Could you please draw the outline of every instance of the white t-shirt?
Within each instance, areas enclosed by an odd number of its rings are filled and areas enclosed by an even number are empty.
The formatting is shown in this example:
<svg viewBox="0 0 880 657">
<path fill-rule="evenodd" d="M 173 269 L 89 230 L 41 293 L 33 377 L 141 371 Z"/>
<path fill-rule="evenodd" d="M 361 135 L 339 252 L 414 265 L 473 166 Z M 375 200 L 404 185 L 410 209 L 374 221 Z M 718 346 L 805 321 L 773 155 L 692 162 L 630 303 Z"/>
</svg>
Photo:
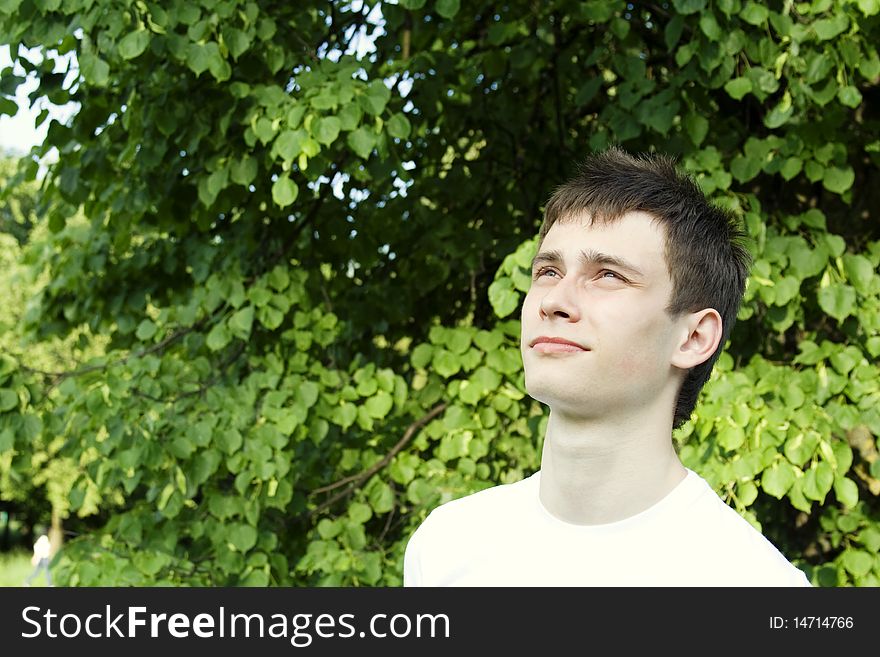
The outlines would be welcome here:
<svg viewBox="0 0 880 657">
<path fill-rule="evenodd" d="M 404 586 L 811 586 L 804 573 L 791 564 L 765 537 L 719 498 L 704 479 L 688 468 L 686 477 L 667 495 L 651 507 L 627 519 L 600 525 L 573 525 L 551 515 L 539 500 L 540 471 L 517 483 L 497 486 L 447 503 L 433 510 L 410 538 L 404 556 Z"/>
</svg>

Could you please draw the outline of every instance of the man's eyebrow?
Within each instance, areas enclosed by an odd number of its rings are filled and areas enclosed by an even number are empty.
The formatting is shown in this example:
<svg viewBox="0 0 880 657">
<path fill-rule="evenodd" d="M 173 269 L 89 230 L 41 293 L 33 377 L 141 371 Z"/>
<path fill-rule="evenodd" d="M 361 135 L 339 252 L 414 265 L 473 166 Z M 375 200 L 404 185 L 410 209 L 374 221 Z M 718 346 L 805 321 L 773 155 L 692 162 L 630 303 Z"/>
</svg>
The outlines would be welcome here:
<svg viewBox="0 0 880 657">
<path fill-rule="evenodd" d="M 542 251 L 532 259 L 532 269 L 534 269 L 536 264 L 543 263 L 556 264 L 562 262 L 562 252 L 554 250 L 552 251 Z"/>
<path fill-rule="evenodd" d="M 640 277 L 645 278 L 644 273 L 634 265 L 621 257 L 603 253 L 592 249 L 579 251 L 579 260 L 583 267 L 587 267 L 591 265 L 607 265 L 626 270 L 633 274 Z M 564 258 L 562 252 L 558 250 L 550 250 L 537 253 L 532 262 L 532 270 L 539 264 L 559 264 L 564 263 Z"/>
<path fill-rule="evenodd" d="M 644 278 L 645 276 L 641 270 L 633 264 L 621 257 L 603 253 L 590 249 L 580 251 L 579 260 L 584 267 L 595 264 L 608 265 L 626 270 L 635 275 Z"/>
</svg>

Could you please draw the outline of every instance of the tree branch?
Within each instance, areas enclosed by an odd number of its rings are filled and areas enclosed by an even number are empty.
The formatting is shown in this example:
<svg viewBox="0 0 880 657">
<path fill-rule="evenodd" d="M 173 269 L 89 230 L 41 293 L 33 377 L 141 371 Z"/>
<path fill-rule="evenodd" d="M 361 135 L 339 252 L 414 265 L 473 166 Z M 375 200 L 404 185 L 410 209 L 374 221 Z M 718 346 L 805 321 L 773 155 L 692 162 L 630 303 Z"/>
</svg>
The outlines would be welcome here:
<svg viewBox="0 0 880 657">
<path fill-rule="evenodd" d="M 137 387 L 133 388 L 132 392 L 136 395 L 161 403 L 175 403 L 180 400 L 188 397 L 201 394 L 220 380 L 224 375 L 228 366 L 235 361 L 244 351 L 246 343 L 243 340 L 234 351 L 219 364 L 219 371 L 212 377 L 203 383 L 195 390 L 187 391 L 179 394 L 169 399 L 158 398 L 143 392 Z"/>
<path fill-rule="evenodd" d="M 105 364 L 87 366 L 76 370 L 64 372 L 49 372 L 30 367 L 20 363 L 21 369 L 31 373 L 53 378 L 50 384 L 50 389 L 55 387 L 64 379 L 83 375 L 91 372 L 103 370 L 113 365 L 125 363 L 132 358 L 139 358 L 161 350 L 176 340 L 200 327 L 208 320 L 210 316 L 201 319 L 190 327 L 179 329 L 158 343 L 135 353 L 131 353 L 117 360 Z"/>
<path fill-rule="evenodd" d="M 347 477 L 331 484 L 314 490 L 309 495 L 313 495 L 331 491 L 337 488 L 348 485 L 345 489 L 319 505 L 307 515 L 311 517 L 331 506 L 336 502 L 349 494 L 365 482 L 374 474 L 388 465 L 395 455 L 400 452 L 413 437 L 420 428 L 444 410 L 448 406 L 447 402 L 443 402 L 435 406 L 432 410 L 409 426 L 403 436 L 385 456 L 380 461 L 361 473 Z"/>
</svg>

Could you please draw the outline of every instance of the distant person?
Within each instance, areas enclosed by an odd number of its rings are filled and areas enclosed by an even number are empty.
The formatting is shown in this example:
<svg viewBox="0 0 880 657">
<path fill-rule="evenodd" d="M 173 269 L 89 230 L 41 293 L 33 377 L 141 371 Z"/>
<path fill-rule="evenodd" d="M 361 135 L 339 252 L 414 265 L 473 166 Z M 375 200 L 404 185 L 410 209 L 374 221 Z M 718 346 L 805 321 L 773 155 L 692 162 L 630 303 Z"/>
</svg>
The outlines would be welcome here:
<svg viewBox="0 0 880 657">
<path fill-rule="evenodd" d="M 521 309 L 521 349 L 527 393 L 550 408 L 539 471 L 518 482 L 496 486 L 444 504 L 433 510 L 410 538 L 404 556 L 404 586 L 810 586 L 808 579 L 775 546 L 717 495 L 707 481 L 680 462 L 671 434 L 691 417 L 699 394 L 729 336 L 741 304 L 751 259 L 732 215 L 709 204 L 698 186 L 663 156 L 634 157 L 616 148 L 588 158 L 574 178 L 554 191 L 547 205 L 531 274 L 531 284 Z"/>
<path fill-rule="evenodd" d="M 43 533 L 39 537 L 34 545 L 31 561 L 34 569 L 24 582 L 24 586 L 29 586 L 33 579 L 38 576 L 41 571 L 45 573 L 45 577 L 47 586 L 52 586 L 51 575 L 49 565 L 51 549 L 51 545 L 48 536 Z"/>
</svg>

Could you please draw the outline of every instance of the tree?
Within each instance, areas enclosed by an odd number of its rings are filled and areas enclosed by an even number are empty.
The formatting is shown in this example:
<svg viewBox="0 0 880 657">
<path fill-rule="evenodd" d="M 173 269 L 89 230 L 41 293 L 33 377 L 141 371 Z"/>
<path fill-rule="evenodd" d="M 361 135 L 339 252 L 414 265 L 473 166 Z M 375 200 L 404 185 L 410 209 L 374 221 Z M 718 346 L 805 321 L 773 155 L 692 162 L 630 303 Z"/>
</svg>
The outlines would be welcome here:
<svg viewBox="0 0 880 657">
<path fill-rule="evenodd" d="M 738 326 L 692 420 L 675 433 L 683 458 L 822 585 L 877 585 L 878 505 L 880 286 L 876 212 L 878 150 L 878 3 L 705 1 L 505 3 L 405 0 L 399 3 L 143 2 L 8 0 L 0 4 L 0 42 L 43 48 L 43 62 L 17 59 L 51 101 L 82 104 L 69 126 L 53 122 L 38 157 L 54 145 L 62 154 L 40 187 L 50 233 L 33 263 L 49 280 L 21 330 L 42 341 L 83 329 L 106 342 L 100 356 L 63 372 L 35 373 L 24 355 L 7 366 L 0 405 L 4 453 L 26 454 L 35 433 L 67 436 L 61 452 L 80 468 L 69 498 L 73 511 L 101 503 L 113 511 L 101 529 L 68 544 L 60 564 L 67 583 L 398 585 L 404 542 L 427 512 L 441 502 L 535 470 L 547 411 L 524 394 L 515 311 L 526 288 L 543 201 L 586 151 L 617 143 L 632 151 L 653 149 L 676 155 L 717 202 L 740 212 L 754 242 L 755 266 Z M 375 52 L 358 58 L 353 49 L 364 30 L 375 35 Z M 55 54 L 76 53 L 77 72 L 56 71 Z M 20 79 L 5 71 L 2 90 L 10 96 Z"/>
</svg>

